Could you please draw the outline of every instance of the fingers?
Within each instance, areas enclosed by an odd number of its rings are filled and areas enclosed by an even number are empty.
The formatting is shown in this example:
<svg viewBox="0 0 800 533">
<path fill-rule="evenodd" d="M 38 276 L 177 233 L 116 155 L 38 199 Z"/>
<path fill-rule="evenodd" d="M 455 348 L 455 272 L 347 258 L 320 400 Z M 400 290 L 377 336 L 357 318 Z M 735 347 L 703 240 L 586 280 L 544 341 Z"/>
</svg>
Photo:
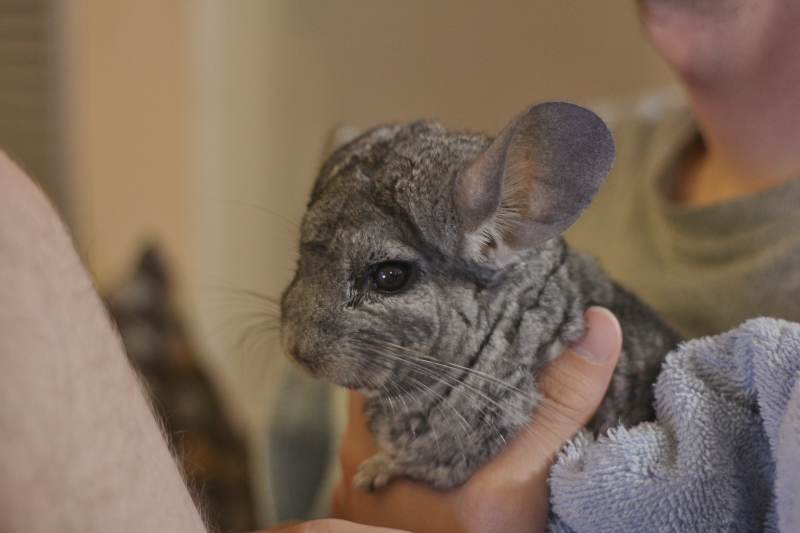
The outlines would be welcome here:
<svg viewBox="0 0 800 533">
<path fill-rule="evenodd" d="M 276 533 L 280 532 L 287 533 L 395 533 L 402 532 L 402 530 L 392 529 L 379 527 L 367 526 L 347 521 L 335 519 L 323 519 L 299 523 L 295 522 L 281 525 L 259 533 Z"/>
</svg>

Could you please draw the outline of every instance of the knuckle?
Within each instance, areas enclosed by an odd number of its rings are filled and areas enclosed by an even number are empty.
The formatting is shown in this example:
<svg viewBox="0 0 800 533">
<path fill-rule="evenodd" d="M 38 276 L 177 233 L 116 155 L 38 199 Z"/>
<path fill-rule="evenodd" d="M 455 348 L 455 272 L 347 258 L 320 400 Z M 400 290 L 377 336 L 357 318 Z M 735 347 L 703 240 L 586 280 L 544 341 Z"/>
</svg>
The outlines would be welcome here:
<svg viewBox="0 0 800 533">
<path fill-rule="evenodd" d="M 562 373 L 547 373 L 540 382 L 540 389 L 546 401 L 550 403 L 556 411 L 565 416 L 583 415 L 588 410 L 592 410 L 599 399 L 595 398 L 595 391 L 596 387 L 585 378 L 580 376 L 568 376 Z"/>
</svg>

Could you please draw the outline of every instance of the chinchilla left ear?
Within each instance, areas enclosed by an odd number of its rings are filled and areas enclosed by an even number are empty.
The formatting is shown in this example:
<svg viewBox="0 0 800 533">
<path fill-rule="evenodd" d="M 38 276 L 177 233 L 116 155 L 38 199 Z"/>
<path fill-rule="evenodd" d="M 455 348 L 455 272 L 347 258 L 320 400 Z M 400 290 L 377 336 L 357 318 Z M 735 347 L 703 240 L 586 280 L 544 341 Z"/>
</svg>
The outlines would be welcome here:
<svg viewBox="0 0 800 533">
<path fill-rule="evenodd" d="M 613 138 L 605 123 L 594 113 L 573 103 L 549 102 L 533 106 L 510 122 L 483 153 L 456 176 L 454 196 L 464 238 L 463 256 L 486 265 L 500 267 L 509 262 L 516 252 L 535 246 L 558 235 L 574 223 L 593 198 L 611 168 L 615 154 Z"/>
</svg>

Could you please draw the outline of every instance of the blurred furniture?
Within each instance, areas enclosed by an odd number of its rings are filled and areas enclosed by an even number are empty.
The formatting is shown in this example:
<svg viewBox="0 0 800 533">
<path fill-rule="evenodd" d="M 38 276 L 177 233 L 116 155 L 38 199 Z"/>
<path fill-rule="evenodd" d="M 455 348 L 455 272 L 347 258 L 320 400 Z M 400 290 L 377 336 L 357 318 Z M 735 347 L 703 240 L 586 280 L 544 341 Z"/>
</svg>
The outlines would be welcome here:
<svg viewBox="0 0 800 533">
<path fill-rule="evenodd" d="M 244 440 L 232 425 L 205 370 L 198 362 L 195 350 L 171 301 L 171 285 L 167 270 L 157 250 L 152 247 L 146 249 L 129 278 L 106 295 L 107 306 L 116 324 L 131 362 L 140 375 L 175 453 L 181 464 L 191 491 L 214 531 L 245 531 L 255 528 L 253 495 L 249 483 L 250 476 L 248 454 Z"/>
</svg>

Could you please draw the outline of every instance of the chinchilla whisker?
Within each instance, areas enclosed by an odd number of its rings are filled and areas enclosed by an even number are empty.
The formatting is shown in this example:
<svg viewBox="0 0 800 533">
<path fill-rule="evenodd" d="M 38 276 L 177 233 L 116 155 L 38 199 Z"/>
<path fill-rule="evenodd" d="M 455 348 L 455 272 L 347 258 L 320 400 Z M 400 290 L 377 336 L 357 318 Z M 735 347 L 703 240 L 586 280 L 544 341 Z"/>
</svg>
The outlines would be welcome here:
<svg viewBox="0 0 800 533">
<path fill-rule="evenodd" d="M 443 382 L 452 386 L 463 386 L 466 392 L 487 402 L 493 406 L 499 411 L 508 415 L 512 415 L 512 419 L 516 419 L 520 417 L 514 412 L 473 386 L 446 374 L 436 374 L 427 369 L 421 367 L 417 367 L 423 375 L 433 378 L 436 381 Z M 385 357 L 405 363 L 415 363 L 399 355 L 384 351 L 380 352 L 371 351 L 372 354 Z M 419 380 L 411 376 L 407 376 L 411 379 L 431 392 L 437 398 L 444 399 L 444 396 L 434 390 Z M 529 420 L 525 418 L 516 421 L 523 424 Z M 503 440 L 505 440 L 502 435 L 498 431 L 498 435 Z M 455 410 L 449 403 L 448 407 Z M 493 423 L 492 427 L 497 427 Z"/>
<path fill-rule="evenodd" d="M 381 386 L 386 393 L 385 397 L 388 401 L 390 405 L 392 412 L 396 414 L 396 410 L 392 399 L 392 395 L 388 388 L 387 388 L 385 384 L 381 384 Z"/>
<path fill-rule="evenodd" d="M 518 419 L 519 415 L 513 410 L 509 409 L 501 403 L 487 395 L 479 389 L 471 385 L 452 377 L 444 375 L 440 375 L 439 378 L 448 380 L 446 383 L 456 386 L 460 385 L 465 387 L 465 391 L 472 395 L 488 403 L 500 412 L 512 416 L 512 419 L 517 419 L 517 422 L 525 422 L 529 419 Z M 484 407 L 478 412 L 481 412 L 486 408 Z M 498 433 L 501 439 L 505 440 L 502 436 Z M 496 427 L 493 423 L 492 425 Z"/>
<path fill-rule="evenodd" d="M 237 370 L 239 372 L 254 379 L 259 379 L 267 374 L 270 365 L 279 364 L 279 360 L 266 356 L 266 354 L 274 353 L 274 345 L 275 337 L 264 335 L 257 336 L 252 334 L 249 339 L 242 344 L 240 348 L 232 349 L 232 362 Z"/>
<path fill-rule="evenodd" d="M 517 394 L 527 396 L 527 393 L 514 386 L 486 373 L 460 365 L 454 363 L 437 360 L 418 351 L 393 343 L 386 341 L 372 341 L 374 342 L 406 352 L 417 361 L 439 367 L 444 367 L 468 373 L 477 377 L 491 382 Z"/>
<path fill-rule="evenodd" d="M 441 375 L 434 373 L 431 369 L 420 362 L 412 359 L 406 356 L 392 353 L 383 348 L 376 346 L 370 346 L 366 345 L 361 348 L 373 355 L 401 363 L 409 366 L 416 371 L 425 376 L 429 377 L 435 381 L 440 381 Z"/>
<path fill-rule="evenodd" d="M 436 404 L 436 409 L 441 409 L 446 406 L 454 413 L 459 420 L 460 426 L 463 430 L 465 440 L 470 440 L 471 433 L 469 423 L 457 409 L 444 401 L 441 401 Z M 446 399 L 442 394 L 437 392 L 427 385 L 411 376 L 409 377 L 416 383 L 426 389 L 437 398 L 444 400 Z"/>
<path fill-rule="evenodd" d="M 437 402 L 436 408 L 441 410 L 443 406 L 447 406 L 451 412 L 455 415 L 464 436 L 464 441 L 460 442 L 459 451 L 463 460 L 466 461 L 466 456 L 464 450 L 464 443 L 470 441 L 472 433 L 469 423 L 455 407 L 444 401 Z M 418 384 L 427 389 L 434 395 L 434 398 L 441 398 L 443 401 L 445 397 L 420 381 L 410 376 L 412 380 L 415 380 Z M 434 426 L 430 424 L 430 427 L 433 432 L 437 448 L 439 450 L 438 436 L 435 432 Z"/>
<path fill-rule="evenodd" d="M 436 374 L 427 369 L 417 367 L 423 375 L 427 375 L 435 380 L 454 386 L 464 386 L 462 390 L 477 399 L 483 400 L 495 408 L 498 412 L 503 413 L 520 425 L 519 433 L 525 433 L 534 431 L 529 426 L 531 420 L 529 416 L 525 416 L 512 409 L 508 408 L 496 400 L 488 396 L 478 389 L 473 386 L 446 374 Z M 372 354 L 385 357 L 405 363 L 416 363 L 400 356 L 392 354 L 385 351 L 379 352 L 371 351 Z M 430 391 L 434 398 L 445 398 L 441 394 L 412 376 L 407 376 L 419 385 Z M 490 422 L 489 424 L 500 440 L 505 444 L 507 440 L 500 431 L 496 423 Z M 460 421 L 462 428 L 467 422 L 454 407 L 448 404 L 447 407 L 459 416 L 463 422 Z M 544 429 L 549 431 L 549 427 Z"/>
<path fill-rule="evenodd" d="M 382 352 L 371 352 L 411 366 L 422 374 L 431 378 L 435 381 L 443 382 L 452 385 L 461 385 L 475 394 L 479 395 L 494 405 L 503 412 L 503 406 L 483 393 L 471 385 L 444 373 L 436 373 L 430 368 L 425 366 L 425 363 L 431 363 L 431 361 L 420 360 L 416 360 L 405 355 L 394 353 L 387 351 L 387 347 L 384 347 Z M 372 347 L 373 350 L 378 347 Z"/>
<path fill-rule="evenodd" d="M 385 350 L 386 349 L 380 350 L 380 347 L 366 345 L 361 348 L 366 351 L 369 355 L 388 360 L 410 365 L 413 370 L 436 381 L 440 381 L 441 375 L 434 373 L 432 370 L 417 362 L 409 359 L 400 355 L 394 354 Z M 387 365 L 387 369 L 391 369 L 391 365 Z"/>
<path fill-rule="evenodd" d="M 559 438 L 562 438 L 546 424 L 539 424 L 536 429 L 531 426 L 532 416 L 525 416 L 507 407 L 471 386 L 462 382 L 467 388 L 467 392 L 478 395 L 495 407 L 498 411 L 507 415 L 511 415 L 511 419 L 521 426 L 517 429 L 516 437 L 525 434 L 531 434 L 535 436 L 537 429 L 546 431 Z M 506 438 L 501 433 L 496 423 L 490 423 L 493 430 L 504 444 L 507 444 Z M 550 415 L 548 411 L 542 411 L 537 415 L 549 421 L 556 422 Z M 541 401 L 548 402 L 551 400 L 542 397 Z"/>
<path fill-rule="evenodd" d="M 277 327 L 263 321 L 256 321 L 243 327 L 234 346 L 237 350 L 245 348 L 250 341 L 257 340 L 269 333 L 277 333 Z"/>
<path fill-rule="evenodd" d="M 378 347 L 366 346 L 362 346 L 361 349 L 370 355 L 385 360 L 394 361 L 410 365 L 413 369 L 421 374 L 434 380 L 434 381 L 438 381 L 440 376 L 434 373 L 429 369 L 413 361 L 408 360 L 407 358 L 389 353 L 385 351 L 379 351 Z M 384 367 L 391 370 L 392 366 L 388 364 Z M 374 358 L 372 362 L 378 362 Z"/>
<path fill-rule="evenodd" d="M 490 379 L 497 380 L 498 378 L 474 369 L 453 363 L 448 361 L 444 361 L 434 358 L 427 354 L 411 348 L 391 343 L 389 343 L 402 350 L 408 351 L 424 359 L 430 360 L 451 366 L 460 370 L 478 374 Z M 508 357 L 502 356 L 498 356 L 502 359 L 512 361 Z M 500 385 L 511 386 L 500 380 Z M 524 394 L 524 391 L 516 389 L 517 392 Z M 389 341 L 380 341 L 384 343 Z"/>
<path fill-rule="evenodd" d="M 398 383 L 389 383 L 393 388 L 397 388 L 399 390 L 399 394 L 396 396 L 400 401 L 403 405 L 403 407 L 407 416 L 411 416 L 411 412 L 407 403 L 404 396 L 410 392 L 403 388 L 402 384 Z M 411 427 L 412 437 L 416 440 L 417 434 L 412 425 Z"/>
<path fill-rule="evenodd" d="M 243 341 L 237 349 L 237 352 L 248 358 L 269 359 L 265 356 L 266 348 L 269 346 L 275 341 L 275 337 L 269 337 L 265 335 L 256 336 L 252 334 L 249 339 Z"/>
<path fill-rule="evenodd" d="M 214 326 L 213 330 L 215 334 L 219 334 L 229 342 L 232 347 L 239 349 L 257 334 L 266 335 L 267 337 L 274 338 L 279 329 L 279 324 L 269 317 L 264 317 L 257 314 L 254 314 L 245 320 L 234 317 L 224 320 Z"/>
<path fill-rule="evenodd" d="M 224 300 L 214 301 L 208 303 L 207 307 L 213 309 L 219 309 L 226 310 L 230 309 L 237 312 L 248 311 L 258 311 L 279 318 L 280 314 L 280 310 L 277 305 L 271 302 L 267 302 L 253 298 L 236 295 L 231 297 L 226 296 Z"/>
<path fill-rule="evenodd" d="M 407 353 L 399 353 L 395 350 L 393 351 L 394 359 L 421 369 L 423 368 L 429 371 L 432 376 L 437 376 L 430 367 L 425 365 L 431 365 L 435 366 L 436 361 L 415 357 Z M 369 341 L 362 339 L 352 339 L 352 342 L 368 349 L 392 350 L 395 348 L 389 344 L 373 341 Z M 450 370 L 455 370 L 451 368 L 447 368 Z M 448 365 L 440 365 L 445 367 Z"/>
<path fill-rule="evenodd" d="M 431 378 L 435 381 L 443 382 L 447 384 L 458 386 L 459 385 L 464 386 L 467 391 L 482 398 L 493 405 L 502 412 L 506 411 L 503 405 L 499 403 L 471 385 L 457 379 L 457 378 L 440 373 L 434 373 L 431 369 L 424 366 L 424 364 L 399 354 L 394 353 L 387 351 L 385 347 L 383 351 L 375 351 L 376 347 L 373 347 L 370 351 L 371 354 L 388 358 L 402 363 L 409 364 L 423 375 Z M 424 386 L 425 384 L 409 375 L 410 379 L 415 379 L 419 384 Z M 442 396 L 429 387 L 425 387 L 438 396 Z"/>
<path fill-rule="evenodd" d="M 219 322 L 219 327 L 226 330 L 236 327 L 245 327 L 250 324 L 255 323 L 262 324 L 266 324 L 273 328 L 278 329 L 280 325 L 278 318 L 263 313 L 259 311 L 254 311 L 250 312 L 241 312 L 224 319 Z"/>
<path fill-rule="evenodd" d="M 265 206 L 253 202 L 233 199 L 228 202 L 242 206 L 251 208 L 272 216 L 284 223 L 288 225 L 294 230 L 299 230 L 300 226 L 300 223 L 289 218 Z"/>
<path fill-rule="evenodd" d="M 239 320 L 251 318 L 265 319 L 277 324 L 281 321 L 279 315 L 272 310 L 258 308 L 256 309 L 246 309 L 236 310 L 230 313 L 229 320 Z"/>
<path fill-rule="evenodd" d="M 215 285 L 205 284 L 200 287 L 207 289 L 221 291 L 228 296 L 238 296 L 269 304 L 275 307 L 280 307 L 280 302 L 278 298 L 262 293 L 254 289 L 221 285 Z"/>
<path fill-rule="evenodd" d="M 450 362 L 437 360 L 419 351 L 397 344 L 386 341 L 381 341 L 388 345 L 411 354 L 415 356 L 419 359 L 434 364 L 447 366 L 451 368 L 470 373 L 486 379 L 504 387 L 509 388 L 521 394 L 525 394 L 523 391 L 489 374 L 465 366 Z"/>
</svg>

